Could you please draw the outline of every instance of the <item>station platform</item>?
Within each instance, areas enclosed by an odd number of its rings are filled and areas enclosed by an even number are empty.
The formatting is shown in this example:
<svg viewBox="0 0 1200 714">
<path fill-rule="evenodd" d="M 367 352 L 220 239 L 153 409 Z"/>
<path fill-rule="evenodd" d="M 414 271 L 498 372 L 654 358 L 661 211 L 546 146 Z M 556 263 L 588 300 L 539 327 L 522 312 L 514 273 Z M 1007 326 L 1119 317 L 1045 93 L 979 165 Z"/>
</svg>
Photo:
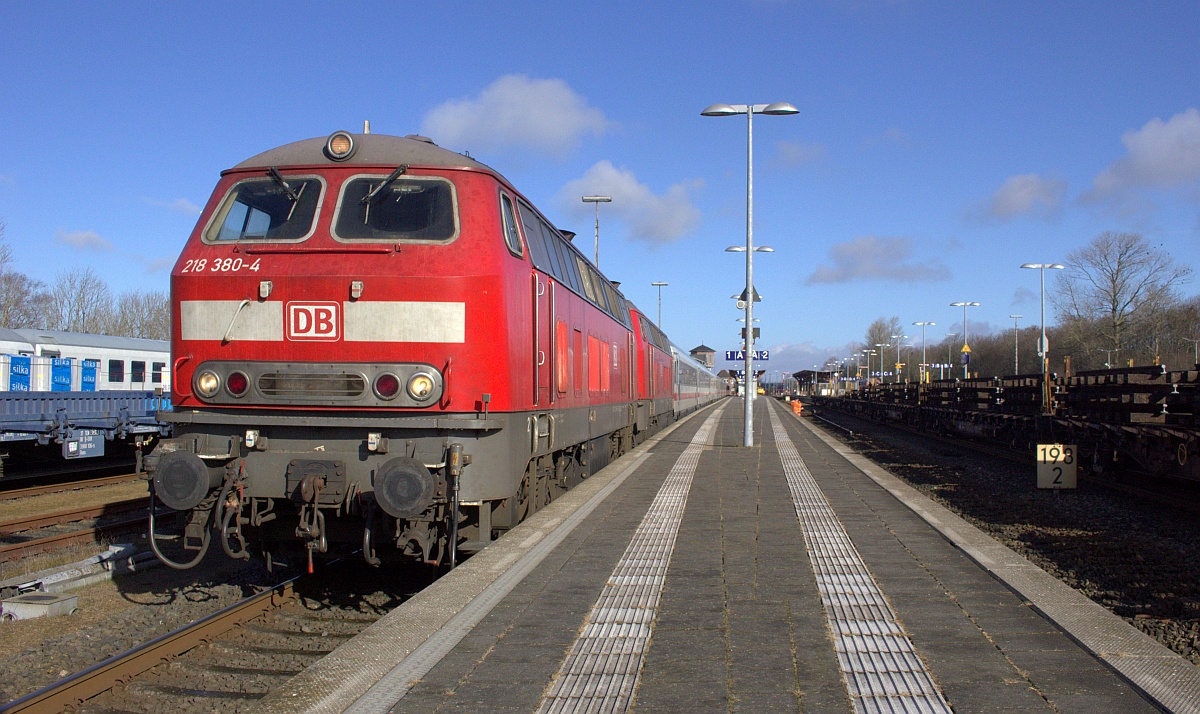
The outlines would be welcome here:
<svg viewBox="0 0 1200 714">
<path fill-rule="evenodd" d="M 743 447 L 741 399 L 727 399 L 676 424 L 595 475 L 259 703 L 259 710 L 274 712 L 692 712 L 1200 712 L 1200 670 L 866 460 L 770 398 L 755 399 L 755 447 Z"/>
</svg>

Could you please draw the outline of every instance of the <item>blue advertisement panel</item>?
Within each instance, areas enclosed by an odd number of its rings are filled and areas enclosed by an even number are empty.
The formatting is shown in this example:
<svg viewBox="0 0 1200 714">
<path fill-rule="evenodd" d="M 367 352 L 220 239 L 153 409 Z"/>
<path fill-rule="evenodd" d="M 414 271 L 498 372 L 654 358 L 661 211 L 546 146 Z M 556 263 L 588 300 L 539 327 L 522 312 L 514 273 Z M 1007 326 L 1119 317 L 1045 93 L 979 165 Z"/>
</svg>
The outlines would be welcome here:
<svg viewBox="0 0 1200 714">
<path fill-rule="evenodd" d="M 62 391 L 71 391 L 71 373 L 72 359 L 68 358 L 53 358 L 51 364 L 51 391 L 57 392 Z"/>
<path fill-rule="evenodd" d="M 10 356 L 10 376 L 9 391 L 22 391 L 26 392 L 30 391 L 31 359 L 27 356 Z"/>
<path fill-rule="evenodd" d="M 81 372 L 81 383 L 80 390 L 86 392 L 92 392 L 96 391 L 97 372 L 98 364 L 96 360 L 83 360 Z"/>
</svg>

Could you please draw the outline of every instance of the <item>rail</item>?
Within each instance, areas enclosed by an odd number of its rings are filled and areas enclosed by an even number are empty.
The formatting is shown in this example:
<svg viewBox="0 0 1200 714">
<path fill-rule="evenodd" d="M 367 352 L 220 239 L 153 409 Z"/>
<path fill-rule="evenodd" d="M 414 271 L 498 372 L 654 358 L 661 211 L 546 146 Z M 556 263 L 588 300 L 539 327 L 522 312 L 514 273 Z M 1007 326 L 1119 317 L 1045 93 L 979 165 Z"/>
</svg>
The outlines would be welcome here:
<svg viewBox="0 0 1200 714">
<path fill-rule="evenodd" d="M 233 628 L 240 626 L 284 605 L 295 597 L 293 584 L 300 578 L 293 578 L 272 588 L 122 653 L 46 687 L 0 707 L 0 714 L 15 714 L 19 712 L 56 712 L 80 705 L 84 702 L 164 662 L 169 661 Z"/>
</svg>

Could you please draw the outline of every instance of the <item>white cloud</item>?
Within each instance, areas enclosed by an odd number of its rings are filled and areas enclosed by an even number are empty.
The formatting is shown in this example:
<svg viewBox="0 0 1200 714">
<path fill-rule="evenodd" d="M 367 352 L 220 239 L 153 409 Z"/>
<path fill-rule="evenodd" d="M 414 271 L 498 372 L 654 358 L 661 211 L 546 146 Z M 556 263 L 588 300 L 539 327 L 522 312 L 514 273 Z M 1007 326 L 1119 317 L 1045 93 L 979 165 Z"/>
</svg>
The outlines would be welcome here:
<svg viewBox="0 0 1200 714">
<path fill-rule="evenodd" d="M 66 231 L 60 228 L 54 238 L 55 242 L 66 246 L 83 250 L 93 250 L 105 252 L 113 251 L 113 244 L 94 231 Z"/>
<path fill-rule="evenodd" d="M 1083 201 L 1092 203 L 1111 201 L 1122 203 L 1129 201 L 1131 193 L 1144 188 L 1171 188 L 1188 186 L 1200 180 L 1200 110 L 1190 108 L 1164 121 L 1159 118 L 1151 119 L 1138 130 L 1126 132 L 1121 138 L 1127 152 L 1094 178 L 1092 188 L 1081 197 Z"/>
<path fill-rule="evenodd" d="M 431 110 L 423 120 L 422 131 L 444 146 L 471 150 L 525 148 L 561 157 L 577 146 L 585 135 L 601 135 L 611 124 L 599 109 L 588 106 L 587 101 L 560 79 L 535 79 L 522 75 L 508 75 L 499 78 L 474 98 L 451 100 Z"/>
<path fill-rule="evenodd" d="M 557 199 L 561 206 L 575 216 L 584 216 L 595 210 L 580 201 L 583 195 L 609 195 L 614 200 L 601 208 L 602 213 L 618 218 L 626 224 L 631 238 L 655 244 L 669 243 L 694 232 L 699 225 L 700 211 L 692 202 L 689 190 L 699 185 L 679 183 L 672 185 L 661 195 L 657 195 L 647 186 L 639 181 L 631 171 L 614 167 L 611 162 L 605 160 L 594 164 L 582 177 L 567 183 L 559 193 Z"/>
<path fill-rule="evenodd" d="M 783 140 L 776 143 L 777 153 L 785 165 L 792 166 L 810 165 L 822 162 L 827 158 L 828 150 L 825 145 L 817 143 L 808 144 Z"/>
<path fill-rule="evenodd" d="M 1067 189 L 1067 182 L 1060 178 L 1051 178 L 1032 173 L 1009 177 L 992 196 L 987 205 L 980 213 L 982 217 L 1006 222 L 1020 217 L 1033 217 L 1045 219 L 1054 219 L 1060 214 Z"/>
<path fill-rule="evenodd" d="M 925 259 L 908 262 L 912 253 L 912 239 L 900 237 L 863 236 L 834 246 L 828 252 L 834 266 L 821 265 L 805 280 L 806 284 L 839 283 L 870 281 L 900 282 L 905 283 L 948 281 L 951 277 L 949 269 L 937 259 Z"/>
<path fill-rule="evenodd" d="M 200 214 L 202 209 L 198 206 L 185 198 L 178 198 L 171 201 L 163 201 L 146 198 L 145 202 L 156 207 L 165 208 L 173 212 L 179 213 L 184 215 L 195 216 Z"/>
<path fill-rule="evenodd" d="M 881 133 L 867 138 L 864 143 L 869 148 L 879 145 L 885 144 L 897 146 L 903 148 L 908 148 L 912 146 L 912 137 L 908 133 L 897 127 L 889 127 Z"/>
</svg>

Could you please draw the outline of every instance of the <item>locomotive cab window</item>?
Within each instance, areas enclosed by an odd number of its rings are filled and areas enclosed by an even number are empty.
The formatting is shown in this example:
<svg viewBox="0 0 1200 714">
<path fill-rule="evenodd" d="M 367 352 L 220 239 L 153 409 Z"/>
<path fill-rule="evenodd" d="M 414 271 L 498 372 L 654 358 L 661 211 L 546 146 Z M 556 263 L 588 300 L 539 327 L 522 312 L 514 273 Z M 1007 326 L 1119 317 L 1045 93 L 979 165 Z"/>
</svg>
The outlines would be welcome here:
<svg viewBox="0 0 1200 714">
<path fill-rule="evenodd" d="M 446 179 L 404 176 L 390 180 L 385 176 L 354 177 L 343 185 L 332 236 L 338 241 L 412 241 L 448 243 L 456 237 L 458 229 L 454 186 Z"/>
<path fill-rule="evenodd" d="M 514 256 L 522 257 L 524 253 L 516 223 L 514 208 L 511 199 L 506 195 L 501 194 L 501 213 L 502 223 L 505 241 L 510 251 Z"/>
<path fill-rule="evenodd" d="M 314 177 L 280 177 L 246 179 L 233 186 L 214 215 L 204 235 L 206 242 L 251 241 L 292 242 L 303 240 L 311 233 L 320 202 L 322 182 Z"/>
</svg>

